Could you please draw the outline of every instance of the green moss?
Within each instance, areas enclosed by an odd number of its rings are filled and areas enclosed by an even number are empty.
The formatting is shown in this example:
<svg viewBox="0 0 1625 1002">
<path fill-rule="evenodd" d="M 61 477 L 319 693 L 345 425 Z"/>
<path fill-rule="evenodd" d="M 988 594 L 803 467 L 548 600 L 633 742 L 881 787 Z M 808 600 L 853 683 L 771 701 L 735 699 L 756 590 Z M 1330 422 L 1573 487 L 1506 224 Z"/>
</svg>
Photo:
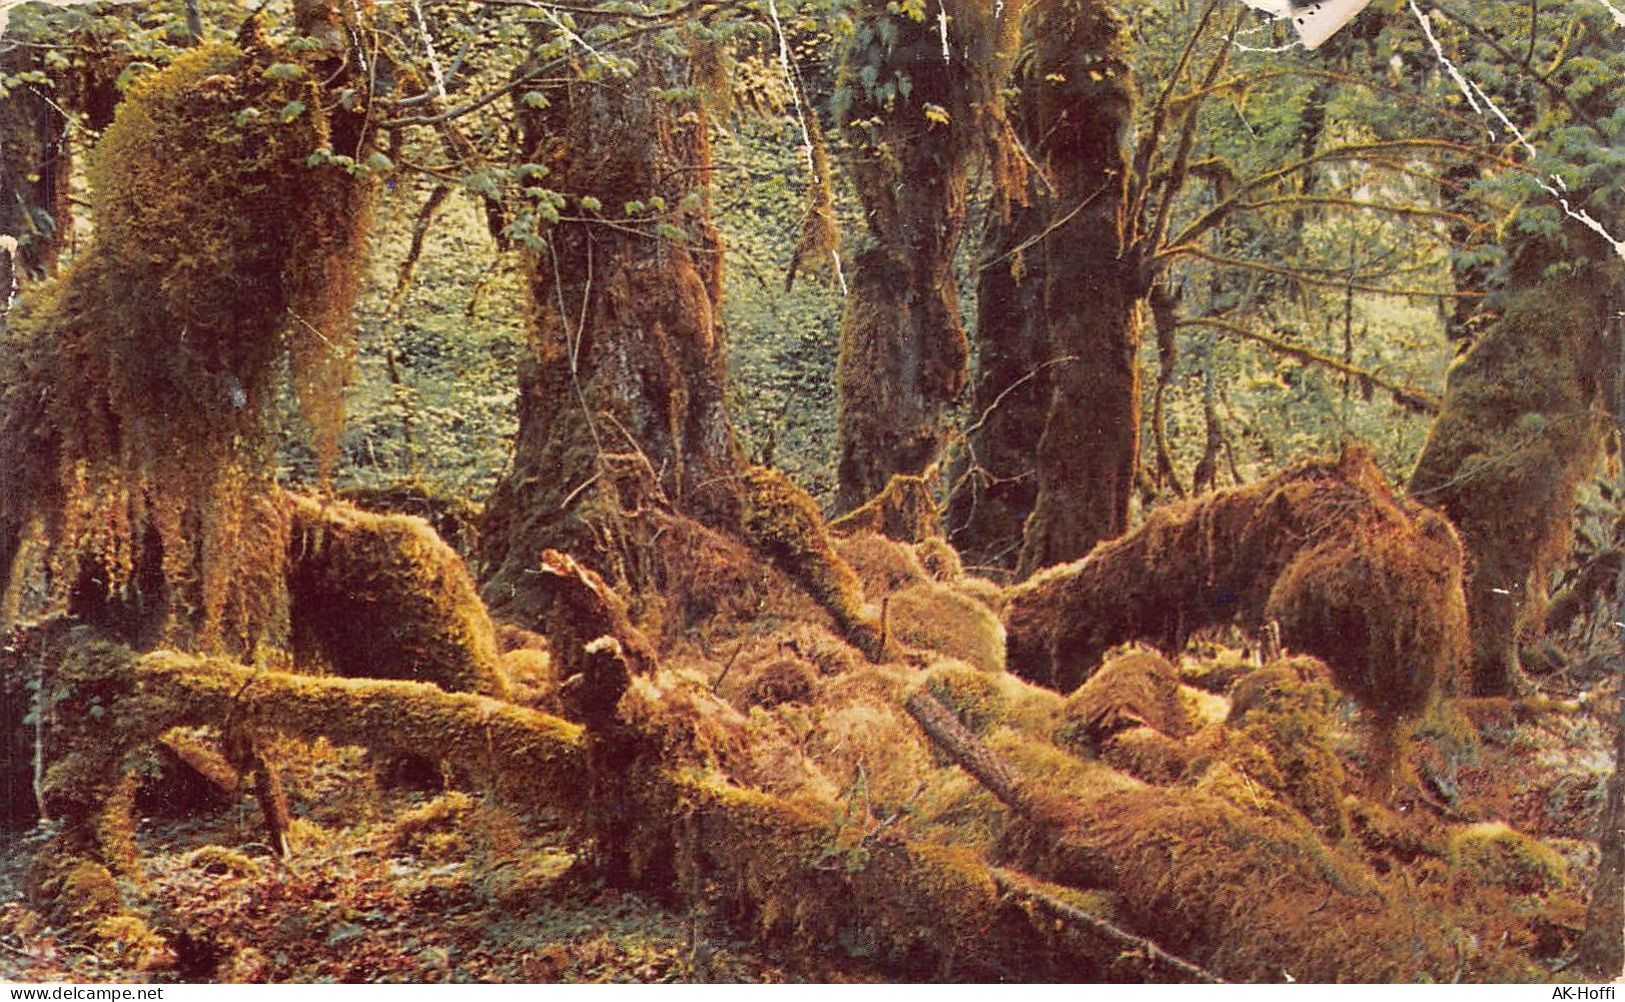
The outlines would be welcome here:
<svg viewBox="0 0 1625 1002">
<path fill-rule="evenodd" d="M 928 689 L 938 700 L 951 709 L 963 724 L 974 733 L 983 733 L 1001 719 L 1007 707 L 996 677 L 975 668 L 950 664 L 939 664 L 928 673 L 925 683 Z"/>
<path fill-rule="evenodd" d="M 495 630 L 462 559 L 423 520 L 409 516 L 368 514 L 341 502 L 293 496 L 288 564 L 292 631 L 297 651 L 322 658 L 343 675 L 428 681 L 445 689 L 505 697 L 509 688 L 499 662 Z"/>
<path fill-rule="evenodd" d="M 1567 866 L 1561 856 L 1543 843 L 1500 822 L 1485 822 L 1464 827 L 1451 832 L 1448 838 L 1448 852 L 1453 865 L 1483 882 L 1519 893 L 1534 894 L 1558 890 L 1568 885 Z"/>
</svg>

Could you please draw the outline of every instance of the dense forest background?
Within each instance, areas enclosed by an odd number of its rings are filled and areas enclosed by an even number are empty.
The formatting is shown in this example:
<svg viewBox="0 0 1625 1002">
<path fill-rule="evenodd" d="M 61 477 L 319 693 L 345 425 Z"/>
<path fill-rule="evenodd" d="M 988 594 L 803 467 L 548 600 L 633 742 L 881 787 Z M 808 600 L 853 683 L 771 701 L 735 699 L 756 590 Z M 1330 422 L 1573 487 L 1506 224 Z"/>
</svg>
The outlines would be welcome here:
<svg viewBox="0 0 1625 1002">
<path fill-rule="evenodd" d="M 690 0 L 173 2 L 12 6 L 0 52 L 0 233 L 11 234 L 0 377 L 0 722 L 5 728 L 5 973 L 27 978 L 627 978 L 1544 979 L 1618 973 L 1623 949 L 1618 633 L 1625 526 L 1618 457 L 1625 306 L 1625 15 L 1601 0 L 1373 4 L 1314 53 L 1294 46 L 1291 25 L 1231 0 Z M 233 929 L 220 902 L 270 902 Z"/>
</svg>

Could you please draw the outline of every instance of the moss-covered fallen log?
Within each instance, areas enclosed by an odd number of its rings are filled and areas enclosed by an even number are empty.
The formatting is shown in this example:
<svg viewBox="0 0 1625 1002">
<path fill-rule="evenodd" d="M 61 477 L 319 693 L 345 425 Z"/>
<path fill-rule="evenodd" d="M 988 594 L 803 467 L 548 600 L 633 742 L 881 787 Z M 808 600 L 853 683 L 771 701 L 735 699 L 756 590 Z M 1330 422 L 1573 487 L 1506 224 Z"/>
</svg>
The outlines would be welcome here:
<svg viewBox="0 0 1625 1002">
<path fill-rule="evenodd" d="M 1131 929 L 1154 933 L 1158 948 L 1231 980 L 1404 981 L 1447 978 L 1461 966 L 1448 923 L 1432 904 L 1383 882 L 1321 839 L 1310 826 L 1250 814 L 1198 790 L 1169 791 L 1126 781 L 1100 764 L 1089 764 L 1114 781 L 1072 785 L 1061 795 L 1013 769 L 922 691 L 910 698 L 907 707 L 933 742 L 998 797 L 1018 817 L 1004 837 L 1004 851 L 1020 870 L 1063 885 L 1104 889 L 1115 895 L 1118 917 Z"/>
<path fill-rule="evenodd" d="M 1334 670 L 1337 684 L 1385 722 L 1419 713 L 1442 681 L 1455 675 L 1467 647 L 1462 548 L 1450 524 L 1434 511 L 1396 496 L 1365 450 L 1349 449 L 1337 460 L 1307 460 L 1267 480 L 1159 509 L 1141 528 L 1097 547 L 1082 561 L 1051 568 L 1011 591 L 1005 610 L 1009 670 L 1038 684 L 1069 692 L 1092 673 L 1106 649 L 1129 640 L 1148 640 L 1176 653 L 1197 628 L 1230 624 L 1254 628 L 1277 620 L 1285 648 L 1319 656 Z"/>
<path fill-rule="evenodd" d="M 135 852 L 130 832 L 128 763 L 130 755 L 178 726 L 218 726 L 230 733 L 277 734 L 306 739 L 322 738 L 396 755 L 428 755 L 465 769 L 505 799 L 574 809 L 584 800 L 585 766 L 580 726 L 492 698 L 445 691 L 423 683 L 307 677 L 253 669 L 228 661 L 164 652 L 136 655 L 124 647 L 99 641 L 85 631 L 57 629 L 40 631 L 56 667 L 46 681 L 53 695 L 57 725 L 48 734 L 41 798 L 47 813 L 62 822 L 56 838 L 39 860 L 32 885 L 59 918 L 79 924 L 108 917 L 104 881 L 86 876 L 131 870 Z M 81 884 L 100 895 L 96 901 L 75 901 L 76 889 Z"/>
</svg>

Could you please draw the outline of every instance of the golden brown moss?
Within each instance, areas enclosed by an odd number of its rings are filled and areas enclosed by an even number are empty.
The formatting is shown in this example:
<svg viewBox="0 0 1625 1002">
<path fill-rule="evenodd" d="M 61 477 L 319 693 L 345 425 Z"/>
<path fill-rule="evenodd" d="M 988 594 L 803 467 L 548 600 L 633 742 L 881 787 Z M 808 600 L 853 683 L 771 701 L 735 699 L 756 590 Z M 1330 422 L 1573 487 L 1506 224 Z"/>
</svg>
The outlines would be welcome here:
<svg viewBox="0 0 1625 1002">
<path fill-rule="evenodd" d="M 778 471 L 753 466 L 742 476 L 746 494 L 741 526 L 746 537 L 762 553 L 777 564 L 833 616 L 838 626 L 865 655 L 876 661 L 884 657 L 885 637 L 872 611 L 865 607 L 861 583 L 853 569 L 834 550 L 821 515 L 813 498 Z"/>
<path fill-rule="evenodd" d="M 0 381 L 0 450 L 20 459 L 0 472 L 0 490 L 11 502 L 0 516 L 0 565 L 10 577 L 45 575 L 51 600 L 73 599 L 75 611 L 138 644 L 168 643 L 248 653 L 278 627 L 281 563 L 272 480 L 275 385 L 286 352 L 300 378 L 314 367 L 343 368 L 349 341 L 348 319 L 373 183 L 332 167 L 307 168 L 306 158 L 332 140 L 337 118 L 309 67 L 250 32 L 243 44 L 196 48 L 132 85 L 89 165 L 96 239 L 63 277 L 10 319 Z M 315 421 L 330 438 L 337 430 L 329 406 Z M 12 566 L 35 543 L 33 566 Z"/>
<path fill-rule="evenodd" d="M 882 491 L 860 506 L 830 523 L 830 533 L 839 536 L 874 533 L 898 542 L 912 544 L 943 537 L 944 531 L 929 477 L 903 474 L 895 474 Z"/>
<path fill-rule="evenodd" d="M 966 662 L 986 672 L 1003 672 L 1005 656 L 1004 627 L 987 607 L 957 589 L 926 580 L 891 595 L 886 608 L 886 624 L 889 634 L 902 644 Z"/>
<path fill-rule="evenodd" d="M 1109 660 L 1066 700 L 1059 739 L 1081 750 L 1097 749 L 1114 734 L 1137 727 L 1147 727 L 1173 738 L 1183 738 L 1193 729 L 1181 696 L 1176 669 L 1163 656 L 1147 651 L 1133 651 Z"/>
<path fill-rule="evenodd" d="M 1561 889 L 1568 884 L 1567 867 L 1562 857 L 1543 843 L 1500 822 L 1486 822 L 1462 827 L 1451 832 L 1448 838 L 1448 853 L 1454 866 L 1471 874 L 1481 882 L 1523 894 L 1544 893 Z"/>
<path fill-rule="evenodd" d="M 1089 676 L 1100 653 L 1117 642 L 1143 638 L 1176 653 L 1196 627 L 1231 623 L 1254 627 L 1277 619 L 1286 647 L 1319 656 L 1332 667 L 1337 683 L 1382 721 L 1419 714 L 1460 662 L 1466 638 L 1461 548 L 1447 522 L 1426 508 L 1396 498 L 1365 450 L 1350 449 L 1339 460 L 1308 460 L 1267 480 L 1159 510 L 1140 529 L 1101 545 L 1082 561 L 1050 569 L 1012 590 L 1005 613 L 1010 670 L 1041 684 L 1065 690 Z"/>
<path fill-rule="evenodd" d="M 343 503 L 293 495 L 288 579 L 295 650 L 318 657 L 340 673 L 352 677 L 393 678 L 431 682 L 447 690 L 505 696 L 508 689 L 500 668 L 494 629 L 462 560 L 423 520 L 409 516 L 369 514 Z"/>
<path fill-rule="evenodd" d="M 866 596 L 877 599 L 905 587 L 928 579 L 929 574 L 911 549 L 905 544 L 900 544 L 874 532 L 863 531 L 847 536 L 834 536 L 832 542 L 835 552 L 852 567 L 858 576 Z"/>
</svg>

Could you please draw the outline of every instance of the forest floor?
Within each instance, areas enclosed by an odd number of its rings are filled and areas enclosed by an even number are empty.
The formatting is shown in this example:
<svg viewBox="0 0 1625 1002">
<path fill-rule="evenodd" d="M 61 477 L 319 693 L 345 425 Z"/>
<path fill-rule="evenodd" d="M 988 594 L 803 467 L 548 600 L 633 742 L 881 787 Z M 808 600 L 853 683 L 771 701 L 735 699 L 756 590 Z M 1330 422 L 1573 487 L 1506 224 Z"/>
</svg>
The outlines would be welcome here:
<svg viewBox="0 0 1625 1002">
<path fill-rule="evenodd" d="M 152 781 L 140 801 L 141 888 L 125 888 L 136 913 L 164 942 L 136 942 L 125 955 L 99 954 L 52 929 L 24 901 L 24 874 L 38 834 L 9 838 L 0 848 L 0 981 L 295 982 L 829 982 L 885 980 L 885 972 L 840 949 L 786 956 L 736 937 L 717 916 L 674 913 L 649 897 L 603 886 L 571 851 L 569 836 L 553 817 L 516 815 L 480 794 L 380 788 L 364 752 L 317 743 L 280 749 L 296 821 L 297 852 L 287 863 L 273 858 L 263 843 L 258 809 L 249 797 L 185 817 L 165 810 L 163 798 L 176 793 Z M 1422 728 L 1417 738 L 1419 780 L 1392 803 L 1402 813 L 1432 814 L 1453 826 L 1501 822 L 1536 838 L 1562 858 L 1571 893 L 1588 887 L 1597 861 L 1595 834 L 1610 762 L 1606 730 L 1583 705 L 1601 679 L 1555 676 L 1544 679 L 1545 696 L 1519 702 L 1463 700 Z M 1548 979 L 1564 980 L 1569 949 L 1585 922 L 1579 894 L 1512 893 L 1498 903 L 1525 918 L 1517 925 Z"/>
<path fill-rule="evenodd" d="M 0 981 L 165 982 L 234 981 L 256 983 L 776 982 L 876 980 L 857 959 L 785 958 L 733 937 L 714 920 L 671 912 L 649 898 L 605 886 L 585 872 L 552 818 L 515 816 L 474 794 L 378 791 L 360 751 L 305 748 L 304 761 L 290 770 L 299 850 L 287 863 L 270 856 L 252 797 L 189 818 L 145 817 L 138 832 L 142 873 L 137 912 L 165 943 L 134 944 L 128 955 L 102 955 L 52 930 L 24 901 L 25 871 L 39 836 L 11 838 L 0 847 Z"/>
</svg>

